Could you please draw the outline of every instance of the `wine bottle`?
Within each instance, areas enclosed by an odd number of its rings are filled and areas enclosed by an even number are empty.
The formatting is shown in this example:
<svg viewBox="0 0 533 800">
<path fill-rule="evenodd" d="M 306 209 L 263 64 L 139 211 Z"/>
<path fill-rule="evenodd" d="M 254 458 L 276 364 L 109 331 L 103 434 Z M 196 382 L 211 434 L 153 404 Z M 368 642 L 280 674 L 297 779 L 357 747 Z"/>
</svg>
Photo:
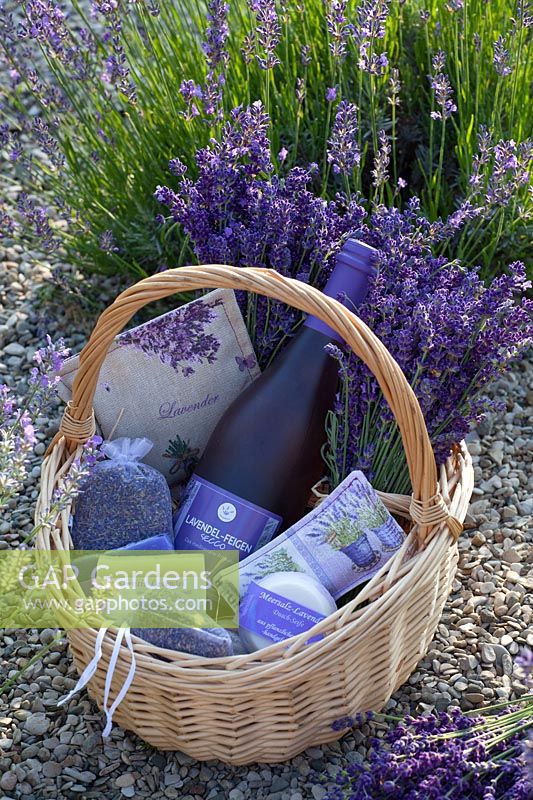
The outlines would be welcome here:
<svg viewBox="0 0 533 800">
<path fill-rule="evenodd" d="M 338 384 L 338 364 L 324 348 L 328 343 L 342 340 L 334 330 L 311 314 L 289 344 L 273 362 L 228 408 L 217 425 L 187 487 L 174 524 L 175 549 L 237 549 L 242 559 L 298 520 L 305 513 L 311 489 L 324 473 L 321 450 L 326 438 L 325 423 L 327 413 L 333 406 Z M 338 254 L 335 266 L 324 290 L 325 294 L 340 299 L 349 307 L 354 308 L 363 301 L 368 291 L 368 278 L 376 272 L 370 264 L 375 249 L 355 239 L 349 239 Z"/>
</svg>

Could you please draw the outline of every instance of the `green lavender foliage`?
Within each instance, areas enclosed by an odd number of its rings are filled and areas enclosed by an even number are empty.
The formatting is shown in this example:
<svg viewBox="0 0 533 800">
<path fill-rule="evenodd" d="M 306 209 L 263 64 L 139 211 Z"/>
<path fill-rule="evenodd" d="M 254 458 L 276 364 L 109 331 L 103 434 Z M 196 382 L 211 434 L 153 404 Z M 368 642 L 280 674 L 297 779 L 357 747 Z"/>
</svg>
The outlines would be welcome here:
<svg viewBox="0 0 533 800">
<path fill-rule="evenodd" d="M 451 212 L 468 189 L 479 130 L 484 125 L 494 137 L 522 141 L 531 133 L 532 117 L 528 91 L 533 73 L 533 59 L 527 59 L 530 20 L 524 0 L 467 0 L 451 3 L 391 2 L 385 24 L 385 36 L 371 39 L 367 58 L 383 59 L 373 72 L 361 67 L 361 51 L 351 36 L 346 38 L 344 54 L 335 57 L 327 21 L 331 0 L 304 0 L 277 6 L 281 37 L 273 52 L 280 63 L 268 70 L 260 67 L 261 45 L 245 56 L 247 38 L 257 27 L 255 16 L 244 0 L 231 3 L 228 35 L 219 72 L 225 76 L 220 114 L 192 116 L 178 88 L 184 79 L 205 86 L 207 67 L 202 47 L 207 25 L 207 5 L 200 0 L 120 2 L 116 14 L 86 15 L 86 5 L 73 0 L 61 6 L 67 14 L 61 32 L 72 51 L 81 55 L 83 77 L 74 74 L 73 60 L 59 56 L 45 36 L 18 39 L 17 22 L 33 5 L 7 0 L 0 22 L 5 65 L 13 76 L 14 87 L 7 85 L 0 113 L 9 132 L 0 155 L 19 163 L 17 178 L 52 219 L 59 209 L 61 226 L 50 223 L 46 244 L 51 248 L 62 245 L 70 259 L 86 271 L 129 271 L 140 276 L 195 260 L 184 235 L 176 226 L 159 224 L 153 193 L 157 184 L 169 183 L 168 160 L 178 156 L 195 176 L 194 153 L 218 133 L 231 108 L 261 99 L 271 119 L 272 152 L 287 151 L 282 170 L 297 164 L 318 163 L 316 190 L 329 198 L 339 190 L 402 206 L 413 192 L 421 195 L 424 211 L 433 219 Z M 525 187 L 488 222 L 467 224 L 453 250 L 466 264 L 483 262 L 487 274 L 497 271 L 507 257 L 524 258 L 531 226 L 531 204 Z M 349 177 L 335 175 L 325 155 L 339 99 L 356 103 L 361 161 Z M 446 53 L 445 73 L 456 110 L 444 119 L 434 119 L 439 110 L 428 76 L 436 76 L 433 60 L 440 50 Z M 17 138 L 35 137 L 35 111 L 29 109 L 36 104 L 51 141 L 29 160 Z M 387 131 L 390 163 L 382 176 L 375 176 L 372 164 L 384 145 L 378 131 Z M 124 78 L 110 83 L 103 79 L 109 58 L 119 60 Z M 346 18 L 355 24 L 362 1 L 346 3 Z M 42 230 L 30 213 L 32 228 Z M 15 22 L 9 23 L 9 11 L 15 10 Z M 500 41 L 496 62 L 494 43 Z"/>
<path fill-rule="evenodd" d="M 358 515 L 358 519 L 364 527 L 373 530 L 379 528 L 387 522 L 389 518 L 388 512 L 381 500 L 377 499 L 379 501 L 372 505 L 366 505 L 360 508 Z"/>
<path fill-rule="evenodd" d="M 346 515 L 332 523 L 326 535 L 325 541 L 335 549 L 339 550 L 346 546 L 350 545 L 363 535 L 364 531 L 358 521 Z"/>
<path fill-rule="evenodd" d="M 256 576 L 262 578 L 277 572 L 302 572 L 300 565 L 294 560 L 286 548 L 281 548 L 266 557 L 258 563 L 258 570 Z"/>
</svg>

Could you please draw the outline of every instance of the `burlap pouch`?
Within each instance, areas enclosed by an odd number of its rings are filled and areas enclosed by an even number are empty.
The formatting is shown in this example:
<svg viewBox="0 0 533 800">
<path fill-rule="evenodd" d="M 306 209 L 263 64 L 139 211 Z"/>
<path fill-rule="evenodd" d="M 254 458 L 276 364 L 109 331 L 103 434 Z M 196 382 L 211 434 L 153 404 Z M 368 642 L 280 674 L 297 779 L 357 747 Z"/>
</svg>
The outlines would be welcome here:
<svg viewBox="0 0 533 800">
<path fill-rule="evenodd" d="M 260 373 L 246 328 L 232 290 L 219 289 L 117 336 L 104 361 L 94 399 L 94 412 L 102 437 L 148 437 L 155 445 L 143 461 L 162 472 L 171 485 L 183 483 L 188 479 L 216 424 L 228 406 Z M 76 355 L 67 360 L 62 368 L 59 395 L 68 402 L 80 357 Z"/>
</svg>

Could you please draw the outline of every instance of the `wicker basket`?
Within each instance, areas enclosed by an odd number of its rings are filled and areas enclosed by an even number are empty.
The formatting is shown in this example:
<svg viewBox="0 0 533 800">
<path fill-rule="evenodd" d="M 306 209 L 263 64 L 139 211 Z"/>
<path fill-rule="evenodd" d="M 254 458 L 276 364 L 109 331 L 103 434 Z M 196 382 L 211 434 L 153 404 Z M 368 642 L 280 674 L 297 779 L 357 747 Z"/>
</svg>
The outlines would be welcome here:
<svg viewBox="0 0 533 800">
<path fill-rule="evenodd" d="M 399 366 L 369 328 L 344 306 L 314 288 L 266 269 L 212 265 L 180 268 L 149 277 L 123 292 L 100 318 L 82 353 L 71 399 L 58 432 L 44 460 L 37 518 L 39 522 L 69 466 L 80 453 L 80 445 L 94 433 L 93 397 L 101 365 L 114 338 L 142 306 L 177 292 L 219 287 L 253 291 L 284 302 L 320 318 L 337 330 L 375 375 L 400 428 L 413 488 L 413 497 L 381 494 L 390 511 L 411 518 L 414 524 L 402 548 L 350 603 L 333 613 L 312 630 L 325 636 L 307 646 L 308 632 L 249 655 L 212 660 L 159 648 L 134 637 L 136 668 L 133 684 L 116 712 L 115 720 L 161 750 L 180 750 L 199 760 L 218 758 L 227 763 L 281 762 L 312 746 L 341 737 L 331 726 L 336 719 L 363 710 L 382 708 L 396 688 L 404 682 L 426 652 L 437 625 L 454 576 L 457 560 L 457 543 L 473 486 L 473 469 L 465 445 L 459 443 L 438 477 L 435 461 L 420 407 Z M 94 654 L 96 630 L 71 630 L 68 635 L 77 669 L 83 671 Z M 104 684 L 116 633 L 109 630 L 103 642 L 103 655 L 88 688 L 91 696 L 102 706 Z M 36 539 L 38 548 L 71 548 L 67 509 L 54 529 L 43 528 Z M 131 663 L 129 650 L 123 646 L 110 691 L 113 698 L 123 683 Z"/>
</svg>

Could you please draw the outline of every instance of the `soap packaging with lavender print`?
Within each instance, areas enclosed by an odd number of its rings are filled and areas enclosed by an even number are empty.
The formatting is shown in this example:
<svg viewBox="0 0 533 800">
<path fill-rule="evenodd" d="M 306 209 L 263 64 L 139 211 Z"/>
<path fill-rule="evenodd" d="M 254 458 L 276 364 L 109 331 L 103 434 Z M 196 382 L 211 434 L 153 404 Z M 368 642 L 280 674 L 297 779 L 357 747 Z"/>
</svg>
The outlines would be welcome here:
<svg viewBox="0 0 533 800">
<path fill-rule="evenodd" d="M 104 550 L 135 546 L 140 547 L 141 541 L 149 540 L 148 549 L 154 549 L 153 537 L 169 542 L 172 531 L 172 504 L 169 487 L 164 476 L 158 470 L 140 461 L 151 451 L 152 443 L 147 439 L 122 437 L 102 444 L 101 451 L 108 458 L 96 462 L 89 474 L 83 479 L 73 513 L 71 534 L 74 548 L 81 550 Z"/>
<path fill-rule="evenodd" d="M 155 445 L 143 460 L 163 474 L 171 486 L 185 484 L 217 423 L 228 406 L 260 373 L 248 333 L 232 290 L 218 289 L 191 302 L 117 336 L 103 363 L 93 403 L 97 424 L 104 439 L 120 437 L 148 437 Z M 78 354 L 66 361 L 61 372 L 59 392 L 63 400 L 69 401 L 79 361 Z"/>
<path fill-rule="evenodd" d="M 405 537 L 403 530 L 390 514 L 379 497 L 362 472 L 354 471 L 320 504 L 286 531 L 239 563 L 240 596 L 245 599 L 250 585 L 273 573 L 284 572 L 301 572 L 317 579 L 335 600 L 373 576 L 403 544 Z M 228 578 L 234 566 L 220 571 L 214 579 L 218 591 L 230 604 L 235 602 L 235 590 Z"/>
</svg>

